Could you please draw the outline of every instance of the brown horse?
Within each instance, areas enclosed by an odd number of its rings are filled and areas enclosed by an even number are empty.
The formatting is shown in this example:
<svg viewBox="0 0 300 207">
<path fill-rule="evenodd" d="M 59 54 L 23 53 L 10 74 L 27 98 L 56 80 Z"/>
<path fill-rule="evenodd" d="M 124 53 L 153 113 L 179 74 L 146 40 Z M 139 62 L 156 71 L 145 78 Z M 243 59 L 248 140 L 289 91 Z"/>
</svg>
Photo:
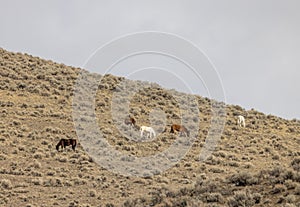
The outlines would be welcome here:
<svg viewBox="0 0 300 207">
<path fill-rule="evenodd" d="M 75 150 L 75 148 L 77 144 L 77 140 L 75 139 L 64 139 L 64 138 L 60 140 L 56 146 L 57 151 L 59 151 L 59 149 L 60 145 L 63 150 L 66 146 L 67 146 L 71 145 L 74 152 Z"/>
<path fill-rule="evenodd" d="M 129 116 L 126 118 L 125 118 L 124 122 L 126 125 L 135 126 L 136 122 L 137 121 L 133 118 Z"/>
<path fill-rule="evenodd" d="M 175 124 L 174 123 L 171 127 L 170 133 L 175 133 L 175 131 L 178 131 L 180 134 L 181 136 L 184 132 L 185 134 L 185 135 L 189 137 L 190 135 L 190 133 L 187 129 L 187 128 L 181 125 Z"/>
</svg>

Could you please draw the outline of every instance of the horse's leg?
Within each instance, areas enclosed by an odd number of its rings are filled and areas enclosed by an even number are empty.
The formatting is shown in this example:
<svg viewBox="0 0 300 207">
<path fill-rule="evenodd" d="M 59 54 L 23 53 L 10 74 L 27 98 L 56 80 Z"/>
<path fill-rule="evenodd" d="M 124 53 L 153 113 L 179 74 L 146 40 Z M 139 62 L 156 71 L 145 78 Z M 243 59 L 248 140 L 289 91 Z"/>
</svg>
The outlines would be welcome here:
<svg viewBox="0 0 300 207">
<path fill-rule="evenodd" d="M 143 130 L 141 130 L 141 139 L 143 136 Z"/>
<path fill-rule="evenodd" d="M 59 142 L 56 146 L 56 150 L 59 151 L 59 147 L 61 142 Z"/>
<path fill-rule="evenodd" d="M 182 132 L 185 136 L 186 138 L 187 136 L 187 134 L 186 129 L 183 129 Z"/>
<path fill-rule="evenodd" d="M 77 140 L 75 140 L 74 150 L 74 152 L 77 145 Z"/>
<path fill-rule="evenodd" d="M 155 131 L 152 131 L 153 137 L 154 139 L 156 136 Z"/>
<path fill-rule="evenodd" d="M 73 140 L 72 143 L 72 147 L 73 151 L 75 151 L 76 143 L 77 142 Z"/>
</svg>

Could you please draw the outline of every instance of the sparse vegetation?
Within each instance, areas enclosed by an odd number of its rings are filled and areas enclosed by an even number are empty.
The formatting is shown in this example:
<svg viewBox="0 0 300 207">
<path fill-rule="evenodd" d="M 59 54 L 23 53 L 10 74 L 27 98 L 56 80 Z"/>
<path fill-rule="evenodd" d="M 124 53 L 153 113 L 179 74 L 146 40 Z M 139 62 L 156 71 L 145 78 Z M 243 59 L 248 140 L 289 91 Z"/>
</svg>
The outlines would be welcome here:
<svg viewBox="0 0 300 207">
<path fill-rule="evenodd" d="M 196 131 L 195 139 L 186 155 L 172 167 L 161 174 L 154 171 L 156 175 L 142 178 L 120 175 L 98 165 L 92 157 L 87 154 L 80 142 L 74 151 L 68 148 L 59 152 L 54 148 L 61 138 L 77 138 L 72 115 L 72 104 L 77 106 L 84 112 L 81 121 L 90 125 L 95 120 L 108 143 L 116 150 L 126 155 L 122 159 L 130 164 L 135 158 L 152 156 L 169 148 L 176 141 L 176 135 L 169 133 L 171 123 L 181 124 L 181 114 L 187 109 L 180 109 L 180 105 L 186 105 L 193 96 L 180 93 L 173 90 L 165 90 L 156 84 L 139 81 L 131 81 L 111 75 L 98 76 L 102 78 L 95 99 L 95 116 L 87 113 L 83 110 L 90 106 L 84 95 L 84 91 L 77 91 L 83 100 L 80 104 L 73 103 L 74 87 L 77 78 L 82 69 L 71 67 L 40 59 L 27 54 L 13 53 L 0 49 L 0 165 L 0 206 L 144 206 L 285 206 L 300 206 L 300 149 L 299 145 L 300 121 L 295 119 L 291 121 L 270 115 L 266 115 L 253 109 L 247 111 L 240 106 L 226 105 L 226 114 L 219 114 L 226 117 L 226 124 L 218 145 L 208 159 L 203 162 L 199 160 L 199 154 L 205 144 L 205 139 L 210 129 L 210 124 L 217 122 L 212 117 L 211 103 L 218 107 L 225 104 L 195 95 L 196 103 L 191 105 L 198 107 L 200 115 L 187 117 L 188 122 L 184 125 L 191 131 Z M 138 126 L 154 124 L 158 137 L 150 142 L 140 140 L 138 129 L 127 127 L 121 118 L 129 115 L 135 117 Z M 243 114 L 246 119 L 246 128 L 237 128 L 235 116 Z M 134 89 L 138 89 L 129 101 L 129 111 L 119 105 L 127 100 L 127 92 Z M 99 150 L 107 145 L 98 140 Z M 164 113 L 165 122 L 157 116 Z M 117 116 L 113 118 L 112 107 L 114 107 Z M 200 120 L 199 127 L 193 124 Z M 93 76 L 89 74 L 86 78 L 90 80 Z M 82 130 L 84 126 L 78 126 L 77 130 Z M 178 100 L 176 96 L 184 97 Z M 190 144 L 184 139 L 183 143 Z"/>
</svg>

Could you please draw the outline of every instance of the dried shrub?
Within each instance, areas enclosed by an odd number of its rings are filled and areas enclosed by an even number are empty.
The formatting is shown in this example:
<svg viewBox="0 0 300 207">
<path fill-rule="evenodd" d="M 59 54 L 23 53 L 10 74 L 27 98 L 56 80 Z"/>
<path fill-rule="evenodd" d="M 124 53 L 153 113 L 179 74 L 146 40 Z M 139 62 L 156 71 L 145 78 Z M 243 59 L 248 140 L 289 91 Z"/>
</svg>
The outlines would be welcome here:
<svg viewBox="0 0 300 207">
<path fill-rule="evenodd" d="M 237 186 L 242 186 L 253 185 L 258 183 L 258 178 L 247 172 L 239 172 L 241 173 L 237 173 L 229 177 L 228 178 L 228 182 L 233 183 Z"/>
<path fill-rule="evenodd" d="M 279 184 L 275 185 L 275 187 L 269 192 L 272 194 L 276 194 L 284 192 L 288 189 L 287 188 L 286 186 L 281 184 Z"/>
<path fill-rule="evenodd" d="M 300 158 L 295 158 L 291 163 L 291 165 L 294 170 L 299 172 L 300 170 Z"/>
<path fill-rule="evenodd" d="M 6 179 L 1 179 L 0 182 L 1 187 L 4 189 L 12 189 L 12 184 L 10 180 Z"/>
<path fill-rule="evenodd" d="M 219 203 L 223 202 L 224 198 L 223 200 L 223 197 L 221 193 L 206 193 L 205 195 L 204 193 L 204 198 L 205 202 L 219 202 Z"/>
<path fill-rule="evenodd" d="M 89 196 L 92 197 L 96 197 L 97 195 L 96 191 L 94 190 L 90 190 L 89 192 Z"/>
<path fill-rule="evenodd" d="M 293 180 L 285 180 L 284 184 L 288 190 L 291 190 L 296 188 L 297 187 L 297 183 L 292 181 Z"/>
<path fill-rule="evenodd" d="M 256 204 L 260 203 L 261 197 L 262 197 L 261 195 L 257 193 L 253 194 L 250 191 L 246 190 L 247 191 L 243 190 L 239 191 L 236 191 L 233 196 L 229 198 L 227 203 L 229 207 L 242 207 L 240 206 L 246 207 L 250 207 L 255 205 Z"/>
<path fill-rule="evenodd" d="M 31 182 L 32 183 L 35 185 L 42 185 L 43 182 L 42 179 L 38 178 L 34 178 L 36 179 L 32 179 Z"/>
<path fill-rule="evenodd" d="M 43 155 L 42 153 L 38 152 L 36 152 L 33 157 L 36 159 L 42 159 Z"/>
<path fill-rule="evenodd" d="M 300 184 L 297 183 L 295 189 L 294 194 L 296 195 L 300 195 Z"/>
<path fill-rule="evenodd" d="M 285 200 L 286 202 L 291 204 L 295 204 L 296 200 L 297 200 L 295 195 L 287 195 L 285 198 Z"/>
</svg>

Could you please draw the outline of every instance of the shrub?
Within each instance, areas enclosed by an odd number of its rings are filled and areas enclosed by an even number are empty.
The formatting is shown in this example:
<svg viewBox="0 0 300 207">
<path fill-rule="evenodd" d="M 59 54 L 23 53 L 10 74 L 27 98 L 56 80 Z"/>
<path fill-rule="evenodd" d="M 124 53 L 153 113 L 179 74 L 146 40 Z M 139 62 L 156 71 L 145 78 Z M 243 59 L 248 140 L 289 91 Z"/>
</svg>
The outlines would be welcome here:
<svg viewBox="0 0 300 207">
<path fill-rule="evenodd" d="M 63 184 L 61 180 L 62 179 L 55 178 L 57 179 L 52 179 L 53 178 L 43 181 L 43 186 L 48 187 L 58 187 L 63 186 Z"/>
<path fill-rule="evenodd" d="M 29 167 L 34 167 L 36 169 L 40 169 L 41 167 L 41 163 L 35 160 L 33 163 L 30 163 Z"/>
<path fill-rule="evenodd" d="M 36 152 L 38 153 L 35 153 L 33 157 L 36 159 L 41 159 L 42 157 L 42 153 Z"/>
<path fill-rule="evenodd" d="M 257 184 L 258 182 L 258 178 L 254 177 L 254 176 L 247 172 L 242 172 L 235 174 L 228 178 L 228 181 L 231 183 L 233 183 L 237 186 L 243 186 Z"/>
<path fill-rule="evenodd" d="M 11 181 L 7 179 L 1 179 L 0 182 L 2 188 L 7 189 L 11 189 L 12 187 Z"/>
<path fill-rule="evenodd" d="M 234 196 L 230 197 L 227 204 L 228 204 L 229 207 L 242 207 L 240 206 L 246 207 L 250 207 L 255 205 L 255 204 L 260 202 L 261 196 L 258 194 L 252 194 L 248 191 L 239 191 L 235 192 Z"/>
<path fill-rule="evenodd" d="M 286 180 L 284 183 L 284 184 L 287 188 L 288 190 L 295 189 L 297 187 L 297 183 L 296 183 L 291 180 Z"/>
<path fill-rule="evenodd" d="M 41 185 L 43 183 L 41 179 L 37 178 L 36 179 L 32 179 L 31 182 L 32 183 L 35 185 Z"/>
<path fill-rule="evenodd" d="M 223 200 L 223 196 L 219 193 L 207 193 L 205 196 L 206 203 L 207 202 L 222 202 Z"/>
<path fill-rule="evenodd" d="M 200 194 L 207 192 L 208 193 L 212 193 L 217 192 L 219 188 L 218 189 L 219 184 L 218 182 L 209 180 L 205 180 L 199 179 L 196 183 L 194 187 L 194 189 L 195 193 Z"/>
<path fill-rule="evenodd" d="M 296 196 L 294 195 L 287 195 L 285 199 L 287 203 L 291 203 L 291 204 L 295 203 L 296 199 Z"/>
<path fill-rule="evenodd" d="M 60 157 L 62 158 L 58 158 L 59 163 L 60 162 L 64 162 L 63 163 L 67 162 L 67 158 L 65 157 Z"/>
<path fill-rule="evenodd" d="M 283 168 L 279 166 L 277 167 L 276 167 L 268 171 L 269 175 L 275 177 L 279 177 L 282 172 L 283 172 Z"/>
<path fill-rule="evenodd" d="M 50 172 L 49 170 L 46 174 L 49 176 L 54 176 L 56 173 L 55 172 L 50 170 Z"/>
<path fill-rule="evenodd" d="M 300 171 L 300 158 L 295 158 L 291 163 L 291 165 L 295 171 Z"/>
<path fill-rule="evenodd" d="M 96 195 L 97 195 L 95 190 L 90 190 L 89 192 L 89 196 L 92 197 L 96 197 Z"/>
<path fill-rule="evenodd" d="M 294 194 L 296 195 L 300 195 L 300 185 L 298 183 L 295 188 L 295 190 Z"/>
<path fill-rule="evenodd" d="M 36 177 L 42 177 L 42 173 L 41 173 L 37 171 L 34 171 L 30 172 L 30 175 Z"/>
<path fill-rule="evenodd" d="M 284 192 L 288 189 L 287 188 L 286 186 L 281 184 L 279 184 L 275 185 L 275 187 L 269 192 L 272 194 L 276 194 Z"/>
</svg>

